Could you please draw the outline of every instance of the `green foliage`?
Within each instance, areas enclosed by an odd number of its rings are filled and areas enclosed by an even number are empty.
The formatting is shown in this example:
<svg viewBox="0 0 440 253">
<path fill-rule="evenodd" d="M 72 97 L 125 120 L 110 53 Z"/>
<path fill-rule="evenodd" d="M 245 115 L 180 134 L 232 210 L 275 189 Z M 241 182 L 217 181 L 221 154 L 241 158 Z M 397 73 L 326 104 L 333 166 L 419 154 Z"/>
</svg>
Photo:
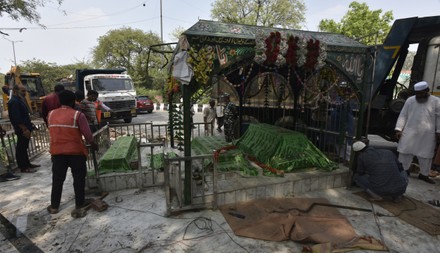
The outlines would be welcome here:
<svg viewBox="0 0 440 253">
<path fill-rule="evenodd" d="M 75 76 L 75 69 L 90 68 L 94 68 L 89 63 L 83 62 L 78 62 L 78 63 L 61 66 L 54 63 L 48 63 L 41 60 L 33 59 L 29 60 L 23 62 L 20 66 L 21 72 L 28 72 L 39 73 L 41 76 L 42 82 L 46 92 L 51 92 L 59 79 L 70 76 L 70 75 Z"/>
<path fill-rule="evenodd" d="M 414 59 L 416 52 L 409 51 L 404 63 L 403 68 L 402 66 L 402 70 L 405 70 L 410 71 L 412 67 Z"/>
<path fill-rule="evenodd" d="M 370 10 L 366 3 L 359 3 L 354 1 L 349 4 L 349 9 L 342 19 L 339 23 L 333 20 L 324 19 L 320 21 L 319 28 L 320 31 L 344 34 L 345 35 L 352 38 L 358 39 L 363 43 L 367 45 L 373 45 L 377 43 L 382 43 L 391 27 L 390 23 L 394 20 L 392 11 L 388 11 L 382 14 L 382 9 L 374 10 Z"/>
<path fill-rule="evenodd" d="M 0 17 L 4 16 L 6 13 L 11 19 L 16 20 L 24 19 L 32 23 L 38 23 L 40 19 L 40 14 L 36 11 L 38 7 L 42 7 L 46 4 L 51 2 L 55 2 L 60 5 L 64 0 L 55 0 L 57 1 L 49 0 L 22 0 L 18 1 L 6 0 L 2 0 L 0 3 Z"/>
<path fill-rule="evenodd" d="M 173 40 L 174 41 L 179 41 L 179 39 L 181 35 L 186 29 L 180 26 L 179 26 L 176 28 L 169 34 Z"/>
<path fill-rule="evenodd" d="M 270 27 L 279 26 L 279 27 L 297 29 L 301 28 L 301 24 L 306 20 L 304 14 L 306 9 L 302 0 L 270 0 L 272 1 L 264 0 L 259 1 L 251 0 L 231 1 L 229 0 L 216 0 L 212 6 L 211 15 L 212 18 L 223 22 L 232 23 L 254 25 L 258 25 Z"/>
<path fill-rule="evenodd" d="M 168 128 L 170 132 L 170 136 L 173 135 L 175 139 L 181 143 L 183 142 L 184 138 L 184 133 L 183 128 L 184 124 L 183 115 L 183 104 L 178 104 L 180 105 L 173 104 L 170 110 L 169 114 L 170 122 L 172 122 L 173 128 L 173 132 L 171 132 L 171 128 Z"/>
<path fill-rule="evenodd" d="M 98 66 L 104 68 L 125 68 L 133 79 L 136 87 L 144 87 L 148 89 L 160 89 L 165 85 L 166 75 L 166 68 L 167 60 L 163 55 L 152 52 L 149 55 L 150 46 L 160 44 L 160 38 L 152 32 L 146 33 L 139 29 L 125 28 L 111 30 L 106 34 L 98 38 L 98 44 L 93 50 L 93 62 Z"/>
<path fill-rule="evenodd" d="M 3 86 L 4 84 L 5 74 L 0 73 L 0 85 Z"/>
</svg>

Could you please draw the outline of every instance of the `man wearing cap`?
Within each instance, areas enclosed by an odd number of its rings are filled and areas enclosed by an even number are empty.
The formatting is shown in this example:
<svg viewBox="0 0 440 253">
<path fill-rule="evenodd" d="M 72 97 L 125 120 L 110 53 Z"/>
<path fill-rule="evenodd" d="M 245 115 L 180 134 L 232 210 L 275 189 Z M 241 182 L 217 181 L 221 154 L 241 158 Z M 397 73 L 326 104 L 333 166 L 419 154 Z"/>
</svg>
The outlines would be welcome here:
<svg viewBox="0 0 440 253">
<path fill-rule="evenodd" d="M 399 160 L 403 165 L 404 170 L 409 174 L 409 168 L 415 155 L 418 159 L 420 170 L 419 179 L 431 184 L 436 184 L 433 180 L 428 177 L 430 170 L 436 142 L 436 138 L 440 138 L 440 99 L 429 94 L 429 88 L 427 82 L 422 81 L 415 84 L 414 87 L 415 95 L 408 98 L 405 103 L 399 116 L 395 127 L 396 137 L 399 141 L 397 150 L 399 153 Z"/>
<path fill-rule="evenodd" d="M 368 140 L 356 141 L 353 145 L 352 150 L 358 153 L 357 164 L 357 168 L 353 178 L 357 185 L 367 192 L 370 196 L 372 200 L 382 200 L 382 198 L 391 198 L 394 202 L 399 202 L 406 190 L 408 183 L 407 175 L 402 166 L 393 152 L 386 149 L 376 149 L 368 145 Z"/>
<path fill-rule="evenodd" d="M 230 96 L 227 92 L 224 95 L 224 100 L 226 105 L 224 111 L 224 131 L 225 139 L 227 142 L 231 142 L 237 138 L 237 130 L 238 126 L 237 125 L 238 111 L 236 105 L 230 101 Z"/>
</svg>

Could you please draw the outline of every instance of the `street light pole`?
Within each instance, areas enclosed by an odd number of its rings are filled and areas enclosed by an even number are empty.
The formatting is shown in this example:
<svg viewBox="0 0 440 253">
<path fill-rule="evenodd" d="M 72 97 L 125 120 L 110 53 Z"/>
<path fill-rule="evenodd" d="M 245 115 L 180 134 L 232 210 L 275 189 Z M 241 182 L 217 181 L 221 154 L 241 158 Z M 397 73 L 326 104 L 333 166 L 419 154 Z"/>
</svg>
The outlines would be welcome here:
<svg viewBox="0 0 440 253">
<path fill-rule="evenodd" d="M 163 43 L 163 28 L 162 13 L 162 0 L 160 0 L 160 21 L 161 37 L 161 43 Z"/>
<path fill-rule="evenodd" d="M 13 53 L 14 61 L 14 65 L 17 66 L 16 57 L 15 47 L 15 43 L 20 42 L 24 42 L 20 40 L 16 41 L 10 40 L 6 38 L 3 38 L 11 42 L 12 43 Z"/>
</svg>

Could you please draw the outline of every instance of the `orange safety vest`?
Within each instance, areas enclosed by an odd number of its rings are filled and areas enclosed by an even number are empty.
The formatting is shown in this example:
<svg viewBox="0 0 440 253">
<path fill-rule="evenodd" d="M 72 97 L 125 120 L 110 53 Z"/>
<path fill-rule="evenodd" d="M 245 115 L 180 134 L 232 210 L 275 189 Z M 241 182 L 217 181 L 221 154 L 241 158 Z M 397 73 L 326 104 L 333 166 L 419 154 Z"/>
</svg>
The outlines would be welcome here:
<svg viewBox="0 0 440 253">
<path fill-rule="evenodd" d="M 95 103 L 95 107 L 96 115 L 98 123 L 99 125 L 101 121 L 101 112 L 102 112 L 101 108 L 102 108 L 101 104 L 102 102 L 98 100 L 96 100 Z"/>
<path fill-rule="evenodd" d="M 82 135 L 79 128 L 77 120 L 81 112 L 69 107 L 63 106 L 62 107 L 51 111 L 48 117 L 48 122 L 50 138 L 50 155 L 88 155 L 88 151 L 82 139 Z"/>
</svg>

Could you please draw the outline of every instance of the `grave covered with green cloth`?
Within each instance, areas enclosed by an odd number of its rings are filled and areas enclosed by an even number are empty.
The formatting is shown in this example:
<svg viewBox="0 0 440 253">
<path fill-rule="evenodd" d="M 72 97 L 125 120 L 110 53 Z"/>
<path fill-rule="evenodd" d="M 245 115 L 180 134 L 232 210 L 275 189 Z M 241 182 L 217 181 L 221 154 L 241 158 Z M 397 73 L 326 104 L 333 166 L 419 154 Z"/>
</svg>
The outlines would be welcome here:
<svg viewBox="0 0 440 253">
<path fill-rule="evenodd" d="M 302 133 L 279 127 L 267 124 L 255 123 L 251 123 L 248 128 L 241 138 L 234 143 L 240 150 L 249 155 L 253 156 L 262 163 L 274 168 L 287 172 L 309 168 L 315 168 L 330 171 L 337 168 L 337 164 L 329 159 Z"/>
<path fill-rule="evenodd" d="M 130 162 L 137 159 L 137 139 L 133 136 L 124 136 L 117 139 L 110 147 L 99 161 L 99 173 L 102 174 L 114 172 L 126 172 L 132 170 L 130 166 Z"/>
<path fill-rule="evenodd" d="M 286 172 L 293 172 L 305 169 L 319 169 L 329 171 L 333 170 L 337 168 L 337 164 L 329 159 L 302 133 L 279 127 L 267 124 L 255 123 L 251 123 L 248 128 L 241 138 L 232 143 L 227 143 L 223 138 L 218 136 L 198 137 L 194 138 L 192 142 L 192 147 L 193 153 L 198 155 L 207 154 L 212 154 L 214 150 L 218 150 L 233 145 L 237 147 L 233 149 L 228 149 L 218 155 L 218 170 L 240 170 L 249 175 L 256 175 L 257 171 L 253 169 L 248 160 L 249 156 L 253 157 L 259 162 L 275 169 Z M 270 172 L 265 171 L 264 174 L 269 175 Z"/>
</svg>

